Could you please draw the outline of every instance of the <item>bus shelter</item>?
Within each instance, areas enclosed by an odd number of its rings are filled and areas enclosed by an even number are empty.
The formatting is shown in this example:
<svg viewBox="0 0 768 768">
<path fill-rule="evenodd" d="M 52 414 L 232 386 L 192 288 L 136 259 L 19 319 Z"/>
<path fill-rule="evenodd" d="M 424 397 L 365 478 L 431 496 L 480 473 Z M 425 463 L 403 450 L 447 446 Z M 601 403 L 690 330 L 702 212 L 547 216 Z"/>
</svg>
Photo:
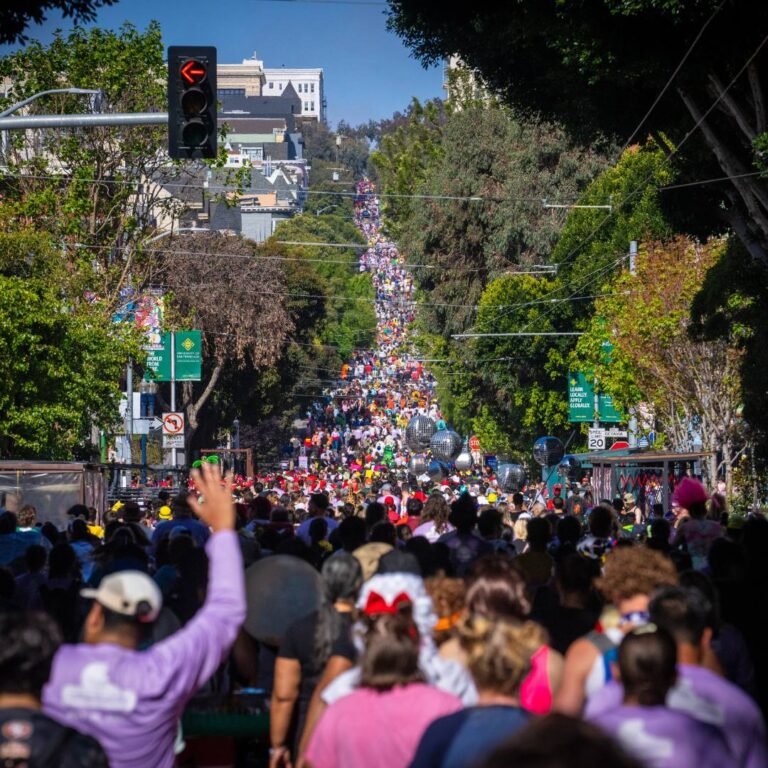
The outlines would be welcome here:
<svg viewBox="0 0 768 768">
<path fill-rule="evenodd" d="M 65 529 L 69 521 L 67 510 L 75 504 L 82 504 L 96 509 L 100 516 L 107 507 L 107 479 L 103 468 L 93 464 L 74 462 L 19 461 L 4 460 L 0 462 L 0 501 L 6 510 L 16 512 L 25 504 L 30 504 L 36 508 L 38 522 L 51 522 L 61 529 Z"/>
<path fill-rule="evenodd" d="M 669 510 L 671 496 L 677 484 L 684 476 L 701 476 L 701 463 L 712 456 L 710 452 L 650 452 L 637 449 L 599 452 L 579 455 L 585 470 L 591 466 L 592 482 L 595 500 L 612 498 L 630 493 L 634 495 L 639 506 L 649 513 L 653 504 L 662 503 L 665 511 Z"/>
</svg>

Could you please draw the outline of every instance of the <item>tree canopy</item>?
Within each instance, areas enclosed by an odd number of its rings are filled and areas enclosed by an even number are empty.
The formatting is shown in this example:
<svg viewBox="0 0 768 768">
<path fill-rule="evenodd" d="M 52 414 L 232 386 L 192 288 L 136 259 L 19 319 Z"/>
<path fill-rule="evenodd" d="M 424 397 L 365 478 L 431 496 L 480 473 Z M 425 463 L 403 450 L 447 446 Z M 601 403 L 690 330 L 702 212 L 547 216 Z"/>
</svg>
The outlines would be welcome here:
<svg viewBox="0 0 768 768">
<path fill-rule="evenodd" d="M 115 425 L 120 395 L 120 378 L 130 357 L 139 354 L 138 340 L 130 327 L 113 321 L 111 312 L 102 302 L 69 296 L 61 289 L 69 283 L 66 266 L 53 239 L 32 229 L 0 234 L 0 356 L 4 363 L 4 374 L 0 383 L 0 457 L 64 459 L 77 455 L 89 456 L 90 427 L 109 429 Z"/>
<path fill-rule="evenodd" d="M 768 117 L 763 80 L 768 58 L 768 6 L 761 0 L 739 2 L 667 0 L 600 0 L 592 3 L 523 1 L 511 3 L 457 4 L 445 6 L 418 0 L 389 0 L 389 25 L 425 65 L 456 55 L 482 78 L 490 90 L 521 111 L 562 122 L 574 136 L 586 138 L 605 133 L 628 145 L 633 139 L 666 136 L 674 148 L 685 181 L 727 176 L 737 178 L 680 192 L 693 202 L 683 207 L 695 212 L 696 224 L 714 233 L 726 223 L 732 227 L 754 258 L 768 265 L 768 192 L 765 179 L 755 174 L 755 141 L 764 141 Z"/>
<path fill-rule="evenodd" d="M 61 12 L 65 18 L 70 18 L 76 23 L 94 21 L 98 8 L 115 4 L 118 0 L 5 0 L 0 10 L 0 44 L 13 43 L 25 43 L 27 39 L 25 32 L 30 24 L 42 24 L 47 18 L 46 13 L 52 10 Z"/>
</svg>

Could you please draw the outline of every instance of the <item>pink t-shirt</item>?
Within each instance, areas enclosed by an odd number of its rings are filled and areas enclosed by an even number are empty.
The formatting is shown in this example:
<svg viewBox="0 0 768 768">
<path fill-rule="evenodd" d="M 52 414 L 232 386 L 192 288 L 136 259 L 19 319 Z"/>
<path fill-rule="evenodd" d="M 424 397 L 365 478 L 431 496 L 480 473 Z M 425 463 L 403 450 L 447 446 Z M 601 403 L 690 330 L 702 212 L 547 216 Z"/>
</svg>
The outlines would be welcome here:
<svg viewBox="0 0 768 768">
<path fill-rule="evenodd" d="M 420 682 L 382 692 L 368 688 L 361 688 L 337 701 L 326 710 L 311 737 L 306 756 L 312 768 L 405 768 L 412 760 L 424 731 L 437 718 L 462 709 L 461 701 L 456 697 Z"/>
</svg>

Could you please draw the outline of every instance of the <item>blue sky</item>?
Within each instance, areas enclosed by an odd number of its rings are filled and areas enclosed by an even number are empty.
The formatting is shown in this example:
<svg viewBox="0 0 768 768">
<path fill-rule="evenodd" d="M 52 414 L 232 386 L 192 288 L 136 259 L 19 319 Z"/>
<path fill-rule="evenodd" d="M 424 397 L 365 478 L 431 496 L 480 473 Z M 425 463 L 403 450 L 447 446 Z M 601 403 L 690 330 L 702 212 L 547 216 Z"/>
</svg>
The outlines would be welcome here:
<svg viewBox="0 0 768 768">
<path fill-rule="evenodd" d="M 320 67 L 324 69 L 329 122 L 334 126 L 342 118 L 352 124 L 389 116 L 396 110 L 403 110 L 414 95 L 422 100 L 442 95 L 440 67 L 426 70 L 413 59 L 397 37 L 386 30 L 384 4 L 366 0 L 362 3 L 278 0 L 122 0 L 115 5 L 97 10 L 97 26 L 115 29 L 127 20 L 143 29 L 152 18 L 160 21 L 166 45 L 216 45 L 221 63 L 238 63 L 256 53 L 267 67 Z M 71 27 L 71 22 L 52 12 L 45 24 L 28 28 L 29 38 L 49 42 L 55 29 Z M 9 51 L 9 47 L 0 46 L 0 55 Z"/>
</svg>

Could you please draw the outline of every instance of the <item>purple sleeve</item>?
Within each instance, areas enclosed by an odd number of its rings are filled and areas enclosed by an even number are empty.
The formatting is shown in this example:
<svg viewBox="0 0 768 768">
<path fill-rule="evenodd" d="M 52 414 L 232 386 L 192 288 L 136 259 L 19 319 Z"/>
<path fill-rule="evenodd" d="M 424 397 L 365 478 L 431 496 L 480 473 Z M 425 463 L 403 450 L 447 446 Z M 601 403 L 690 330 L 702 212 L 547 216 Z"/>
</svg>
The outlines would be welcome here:
<svg viewBox="0 0 768 768">
<path fill-rule="evenodd" d="M 621 685 L 615 681 L 610 681 L 588 698 L 583 717 L 588 720 L 593 720 L 597 719 L 602 715 L 612 711 L 617 707 L 621 705 L 623 700 L 623 689 Z"/>
<path fill-rule="evenodd" d="M 209 558 L 209 581 L 206 599 L 201 609 L 183 629 L 146 651 L 156 668 L 172 674 L 169 683 L 181 696 L 192 694 L 211 677 L 228 653 L 245 618 L 246 609 L 244 576 L 241 553 L 236 533 L 232 531 L 224 531 L 213 534 L 205 547 Z"/>
</svg>

